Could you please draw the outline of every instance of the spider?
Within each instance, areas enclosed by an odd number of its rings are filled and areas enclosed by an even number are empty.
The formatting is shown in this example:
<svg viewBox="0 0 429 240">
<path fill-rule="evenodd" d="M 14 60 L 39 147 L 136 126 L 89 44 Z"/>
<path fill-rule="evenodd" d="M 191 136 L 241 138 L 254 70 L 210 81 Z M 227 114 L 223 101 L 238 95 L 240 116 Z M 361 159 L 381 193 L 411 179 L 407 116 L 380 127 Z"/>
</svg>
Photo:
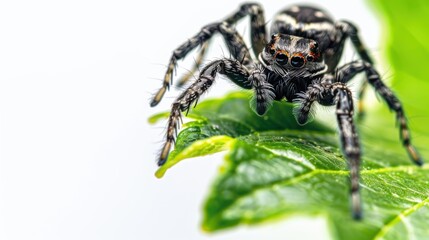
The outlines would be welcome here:
<svg viewBox="0 0 429 240">
<path fill-rule="evenodd" d="M 352 217 L 356 219 L 362 219 L 362 210 L 359 189 L 359 170 L 361 158 L 361 148 L 353 117 L 354 110 L 352 94 L 346 84 L 357 74 L 362 72 L 366 73 L 366 80 L 358 93 L 361 102 L 366 84 L 368 82 L 387 104 L 390 109 L 395 112 L 402 144 L 413 162 L 421 166 L 423 162 L 415 147 L 411 143 L 407 121 L 400 101 L 382 81 L 379 74 L 372 65 L 372 61 L 358 34 L 358 30 L 352 23 L 345 21 L 334 22 L 330 16 L 322 10 L 309 6 L 293 6 L 278 13 L 273 20 L 270 39 L 266 34 L 264 14 L 261 5 L 247 2 L 225 20 L 204 26 L 201 31 L 180 46 L 174 51 L 169 63 L 162 86 L 154 96 L 150 104 L 152 107 L 157 105 L 172 82 L 172 75 L 178 60 L 182 59 L 192 50 L 201 44 L 202 48 L 193 71 L 198 69 L 210 39 L 215 34 L 221 34 L 232 57 L 213 61 L 202 68 L 198 77 L 173 103 L 168 121 L 166 140 L 157 161 L 159 167 L 165 163 L 175 138 L 181 117 L 181 112 L 188 111 L 193 103 L 197 103 L 200 96 L 210 88 L 219 73 L 240 87 L 253 90 L 254 96 L 251 101 L 251 107 L 259 115 L 264 115 L 269 109 L 273 101 L 285 100 L 296 103 L 294 114 L 298 124 L 305 124 L 308 120 L 314 102 L 327 106 L 336 106 L 336 114 L 342 152 L 349 164 L 350 172 L 350 186 Z M 246 16 L 250 16 L 252 52 L 257 59 L 252 58 L 251 52 L 235 29 L 233 25 Z M 346 39 L 350 39 L 360 58 L 337 68 Z M 189 79 L 189 75 L 178 82 L 180 86 Z"/>
</svg>

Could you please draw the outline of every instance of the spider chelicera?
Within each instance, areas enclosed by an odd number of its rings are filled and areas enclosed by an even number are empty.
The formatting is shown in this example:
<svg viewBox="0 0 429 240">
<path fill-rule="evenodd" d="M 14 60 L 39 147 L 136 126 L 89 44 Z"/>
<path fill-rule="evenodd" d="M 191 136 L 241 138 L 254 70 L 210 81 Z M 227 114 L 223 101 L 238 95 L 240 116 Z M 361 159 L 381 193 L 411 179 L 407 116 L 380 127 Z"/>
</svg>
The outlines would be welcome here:
<svg viewBox="0 0 429 240">
<path fill-rule="evenodd" d="M 202 46 L 193 71 L 197 70 L 202 60 L 210 38 L 218 33 L 222 36 L 232 57 L 213 61 L 203 67 L 197 79 L 173 102 L 169 118 L 165 143 L 157 161 L 159 167 L 165 163 L 176 136 L 182 111 L 187 111 L 214 82 L 218 73 L 245 89 L 252 89 L 254 93 L 251 106 L 258 115 L 265 115 L 273 101 L 285 100 L 296 102 L 295 116 L 298 123 L 305 124 L 309 117 L 310 111 L 314 102 L 327 106 L 335 106 L 342 151 L 349 164 L 350 169 L 352 214 L 355 219 L 360 219 L 362 215 L 361 203 L 359 191 L 359 170 L 361 155 L 361 149 L 353 118 L 353 101 L 351 92 L 346 85 L 357 73 L 365 72 L 367 80 L 363 84 L 359 92 L 359 105 L 360 109 L 365 86 L 368 82 L 395 113 L 399 126 L 401 140 L 412 161 L 418 165 L 423 165 L 422 160 L 410 139 L 410 134 L 404 112 L 400 101 L 382 81 L 379 74 L 372 65 L 372 61 L 358 34 L 357 28 L 349 22 L 345 21 L 334 22 L 330 16 L 320 9 L 309 6 L 293 6 L 280 12 L 275 16 L 271 29 L 271 38 L 267 37 L 263 10 L 259 4 L 248 3 L 243 5 L 235 12 L 221 22 L 210 24 L 202 28 L 200 32 L 191 38 L 174 51 L 169 63 L 161 89 L 155 94 L 150 104 L 152 107 L 158 104 L 172 82 L 172 75 L 178 60 L 182 59 L 194 48 Z M 249 49 L 233 26 L 238 20 L 250 15 L 252 52 L 259 59 L 252 59 Z M 361 60 L 353 61 L 337 68 L 346 39 L 350 39 Z M 186 82 L 192 74 L 188 74 L 177 84 L 181 85 Z"/>
</svg>

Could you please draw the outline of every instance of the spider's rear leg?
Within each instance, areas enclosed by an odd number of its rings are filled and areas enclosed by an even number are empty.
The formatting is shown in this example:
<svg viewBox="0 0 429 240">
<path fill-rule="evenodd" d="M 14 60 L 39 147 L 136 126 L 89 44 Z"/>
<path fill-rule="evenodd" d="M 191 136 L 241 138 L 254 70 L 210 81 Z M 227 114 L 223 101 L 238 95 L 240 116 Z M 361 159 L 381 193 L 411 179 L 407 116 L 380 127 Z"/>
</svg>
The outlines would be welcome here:
<svg viewBox="0 0 429 240">
<path fill-rule="evenodd" d="M 316 101 L 323 105 L 331 106 L 336 104 L 336 112 L 341 144 L 341 148 L 344 155 L 348 162 L 350 170 L 351 192 L 351 204 L 353 216 L 356 219 L 361 219 L 362 215 L 362 210 L 359 189 L 360 146 L 358 136 L 353 121 L 353 99 L 350 91 L 342 82 L 330 83 L 322 83 L 318 82 L 309 86 L 306 92 L 300 94 L 296 100 L 294 101 L 300 104 L 294 109 L 296 118 L 299 124 L 304 124 L 307 122 L 308 116 L 311 110 L 312 104 Z"/>
<path fill-rule="evenodd" d="M 197 35 L 190 39 L 175 50 L 171 58 L 164 78 L 163 85 L 155 95 L 150 104 L 152 107 L 157 105 L 160 101 L 172 82 L 172 75 L 177 63 L 177 61 L 185 57 L 190 51 L 198 46 L 198 45 L 203 44 L 207 41 L 217 32 L 221 33 L 230 52 L 232 57 L 240 61 L 245 65 L 249 65 L 252 61 L 250 54 L 241 37 L 236 31 L 236 30 L 230 27 L 227 23 L 223 22 L 224 23 L 216 23 L 205 26 Z"/>
<path fill-rule="evenodd" d="M 181 77 L 177 82 L 176 86 L 179 88 L 185 85 L 194 75 L 199 69 L 206 54 L 210 41 L 207 41 L 201 45 L 201 49 L 200 49 L 194 64 L 191 70 Z"/>
<path fill-rule="evenodd" d="M 418 165 L 422 165 L 423 161 L 415 147 L 411 144 L 411 140 L 410 133 L 404 111 L 401 103 L 391 90 L 383 83 L 377 71 L 373 68 L 371 64 L 363 61 L 355 61 L 345 65 L 337 71 L 337 76 L 338 80 L 342 82 L 346 82 L 353 78 L 356 74 L 361 72 L 365 72 L 369 83 L 375 90 L 383 99 L 387 104 L 391 110 L 395 111 L 396 115 L 397 123 L 399 124 L 400 136 L 402 143 L 411 159 L 414 163 Z"/>
<path fill-rule="evenodd" d="M 373 65 L 373 62 L 371 58 L 368 53 L 367 49 L 363 43 L 359 36 L 357 27 L 353 24 L 347 21 L 340 21 L 336 23 L 337 26 L 342 32 L 345 36 L 349 37 L 354 47 L 358 53 L 358 54 L 362 60 L 372 65 Z M 359 119 L 363 118 L 365 113 L 364 106 L 364 100 L 365 92 L 368 84 L 365 80 L 360 87 L 358 91 L 358 119 Z"/>
<path fill-rule="evenodd" d="M 264 14 L 262 7 L 256 3 L 246 3 L 241 5 L 238 11 L 234 13 L 229 17 L 225 19 L 225 22 L 232 25 L 238 22 L 239 20 L 248 15 L 250 16 L 250 25 L 251 23 L 250 32 L 251 36 L 250 37 L 253 52 L 255 56 L 258 56 L 265 46 L 267 38 L 266 33 L 266 29 L 265 25 L 266 25 Z"/>
<path fill-rule="evenodd" d="M 181 112 L 188 111 L 192 104 L 197 101 L 200 96 L 213 84 L 218 73 L 225 75 L 230 80 L 239 86 L 247 89 L 251 88 L 251 83 L 249 83 L 248 79 L 250 75 L 248 69 L 239 62 L 235 60 L 227 59 L 223 59 L 221 60 L 213 61 L 203 68 L 197 80 L 184 91 L 173 103 L 168 121 L 166 139 L 165 143 L 158 158 L 157 162 L 159 166 L 163 165 L 166 161 L 172 146 L 175 141 L 175 137 L 181 117 Z"/>
<path fill-rule="evenodd" d="M 202 28 L 200 32 L 177 48 L 173 53 L 168 64 L 166 74 L 165 74 L 162 86 L 154 96 L 150 104 L 152 107 L 157 105 L 161 100 L 166 91 L 168 90 L 173 81 L 173 73 L 176 67 L 178 60 L 182 59 L 192 50 L 201 44 L 205 43 L 209 39 L 213 36 L 213 35 L 218 29 L 219 23 L 214 23 L 216 24 L 211 24 L 206 26 Z"/>
<path fill-rule="evenodd" d="M 241 37 L 241 36 L 230 26 L 249 14 L 251 20 L 252 48 L 257 56 L 264 46 L 265 42 L 265 25 L 263 11 L 259 4 L 243 4 L 240 9 L 227 18 L 223 22 L 210 24 L 202 28 L 200 32 L 177 48 L 170 59 L 162 86 L 154 96 L 150 104 L 152 107 L 157 105 L 161 100 L 166 91 L 167 91 L 172 83 L 173 72 L 177 64 L 177 61 L 184 58 L 190 51 L 209 40 L 216 32 L 221 33 L 230 52 L 232 57 L 240 61 L 245 65 L 251 63 L 251 56 Z"/>
<path fill-rule="evenodd" d="M 366 63 L 361 63 L 364 65 L 369 84 L 373 86 L 375 90 L 384 100 L 387 104 L 391 110 L 395 111 L 397 123 L 399 124 L 400 136 L 402 143 L 411 159 L 415 164 L 420 166 L 423 165 L 423 161 L 417 150 L 411 143 L 411 138 L 410 133 L 404 111 L 401 103 L 391 90 L 382 82 L 379 75 L 372 66 Z"/>
</svg>

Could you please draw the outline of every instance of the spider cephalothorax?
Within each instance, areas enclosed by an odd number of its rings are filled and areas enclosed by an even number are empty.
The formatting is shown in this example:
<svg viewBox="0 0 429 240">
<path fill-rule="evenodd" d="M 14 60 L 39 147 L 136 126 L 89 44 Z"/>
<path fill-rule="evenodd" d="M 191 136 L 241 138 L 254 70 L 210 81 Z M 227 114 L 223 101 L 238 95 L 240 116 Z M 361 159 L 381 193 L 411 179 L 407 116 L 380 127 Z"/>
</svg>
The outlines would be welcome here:
<svg viewBox="0 0 429 240">
<path fill-rule="evenodd" d="M 219 33 L 224 39 L 232 58 L 225 58 L 211 62 L 201 69 L 198 78 L 173 102 L 168 122 L 166 139 L 158 160 L 158 165 L 163 165 L 166 161 L 171 148 L 175 140 L 175 135 L 178 128 L 182 111 L 187 111 L 214 82 L 218 74 L 222 74 L 240 87 L 254 90 L 254 96 L 251 101 L 251 106 L 257 114 L 262 115 L 266 113 L 273 101 L 285 100 L 296 102 L 295 115 L 297 122 L 304 125 L 307 121 L 314 102 L 327 106 L 335 106 L 342 151 L 350 166 L 351 184 L 351 197 L 353 216 L 357 219 L 361 218 L 361 205 L 359 191 L 359 172 L 361 149 L 353 118 L 353 100 L 351 92 L 346 85 L 357 73 L 365 72 L 367 79 L 362 86 L 358 97 L 361 102 L 366 84 L 368 82 L 387 104 L 390 109 L 395 112 L 399 124 L 401 140 L 412 161 L 418 165 L 424 164 L 418 153 L 411 143 L 409 130 L 403 109 L 399 100 L 387 86 L 383 83 L 357 33 L 357 28 L 347 21 L 334 22 L 324 11 L 310 6 L 294 6 L 280 12 L 274 19 L 271 30 L 271 39 L 266 37 L 265 22 L 262 8 L 257 4 L 243 4 L 240 9 L 221 22 L 209 24 L 173 52 L 161 89 L 156 93 L 151 102 L 151 106 L 157 105 L 172 82 L 172 74 L 178 60 L 182 59 L 193 49 L 201 45 L 202 48 L 193 71 L 197 70 L 204 56 L 208 41 L 215 33 Z M 252 51 L 259 59 L 253 59 L 241 36 L 237 33 L 233 26 L 238 20 L 250 15 Z M 346 39 L 350 39 L 361 59 L 347 63 L 341 67 L 337 67 Z M 179 81 L 180 86 L 189 79 L 189 74 Z"/>
<path fill-rule="evenodd" d="M 259 54 L 259 59 L 262 65 L 269 70 L 274 72 L 279 75 L 284 79 L 296 78 L 293 76 L 288 76 L 291 72 L 297 76 L 306 77 L 313 76 L 319 72 L 325 70 L 326 66 L 323 62 L 323 58 L 318 48 L 318 43 L 313 40 L 291 35 L 277 33 L 277 34 L 272 35 L 271 41 L 266 45 L 263 52 Z"/>
</svg>

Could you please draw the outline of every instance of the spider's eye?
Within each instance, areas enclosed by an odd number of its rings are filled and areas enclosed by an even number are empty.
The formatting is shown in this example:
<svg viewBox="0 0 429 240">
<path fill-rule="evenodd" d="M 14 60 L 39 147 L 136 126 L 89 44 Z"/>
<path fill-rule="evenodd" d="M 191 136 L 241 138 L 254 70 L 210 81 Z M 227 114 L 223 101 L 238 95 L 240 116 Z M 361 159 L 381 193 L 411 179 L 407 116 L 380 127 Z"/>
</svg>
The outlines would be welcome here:
<svg viewBox="0 0 429 240">
<path fill-rule="evenodd" d="M 307 61 L 311 62 L 314 61 L 314 57 L 310 55 L 309 55 L 305 58 L 307 58 Z"/>
<path fill-rule="evenodd" d="M 288 59 L 287 55 L 283 54 L 284 53 L 280 53 L 276 55 L 276 59 L 277 63 L 281 64 L 279 65 L 283 65 L 287 64 L 288 60 Z"/>
<path fill-rule="evenodd" d="M 291 58 L 291 65 L 294 67 L 298 68 L 303 66 L 304 64 L 304 58 L 299 56 L 295 56 Z"/>
</svg>

